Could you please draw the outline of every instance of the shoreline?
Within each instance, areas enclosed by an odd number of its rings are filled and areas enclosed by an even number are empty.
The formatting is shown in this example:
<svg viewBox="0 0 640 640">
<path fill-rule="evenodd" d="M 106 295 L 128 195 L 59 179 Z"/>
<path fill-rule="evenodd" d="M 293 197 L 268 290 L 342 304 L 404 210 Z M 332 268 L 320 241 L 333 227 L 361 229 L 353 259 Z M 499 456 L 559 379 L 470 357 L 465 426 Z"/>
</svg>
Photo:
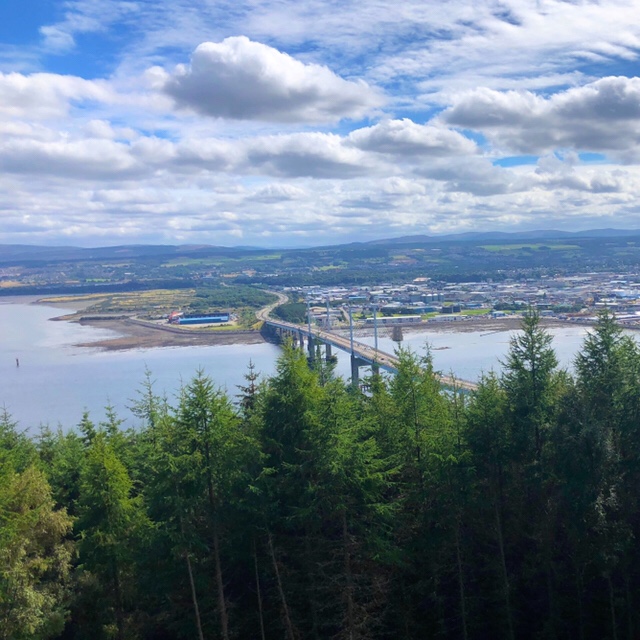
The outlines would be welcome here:
<svg viewBox="0 0 640 640">
<path fill-rule="evenodd" d="M 119 335 L 109 338 L 76 344 L 80 347 L 98 348 L 109 351 L 186 346 L 207 346 L 241 344 L 257 344 L 268 342 L 258 330 L 222 331 L 215 332 L 209 331 L 186 330 L 162 325 L 154 325 L 130 318 L 87 317 L 67 315 L 56 318 L 56 320 L 74 321 L 83 325 L 112 331 Z M 502 318 L 498 319 L 477 319 L 455 322 L 431 322 L 402 326 L 403 332 L 410 333 L 430 332 L 435 333 L 459 333 L 482 332 L 487 334 L 511 331 L 519 329 L 521 325 L 521 318 Z M 542 321 L 543 328 L 584 326 L 588 329 L 588 325 L 555 319 Z M 373 329 L 367 327 L 363 334 L 373 336 Z M 359 328 L 358 333 L 362 336 L 363 330 Z M 385 333 L 389 327 L 384 327 Z"/>
<path fill-rule="evenodd" d="M 241 344 L 246 345 L 269 342 L 259 330 L 210 330 L 188 329 L 142 321 L 126 315 L 83 315 L 92 302 L 85 299 L 64 302 L 50 301 L 40 298 L 32 303 L 59 308 L 68 312 L 50 319 L 54 321 L 75 322 L 79 324 L 113 332 L 115 336 L 75 344 L 75 346 L 112 351 L 119 351 L 187 346 L 208 346 Z M 472 316 L 465 320 L 455 321 L 426 321 L 416 324 L 399 325 L 404 333 L 410 334 L 421 333 L 468 333 L 477 332 L 488 335 L 495 333 L 514 331 L 521 328 L 522 318 L 510 316 L 498 318 L 492 318 L 484 316 Z M 554 318 L 542 318 L 541 326 L 545 328 L 581 326 L 588 329 L 592 324 Z M 373 336 L 374 332 L 371 326 L 356 328 L 359 336 Z M 389 333 L 391 326 L 381 326 L 378 331 L 383 335 Z M 336 332 L 342 335 L 348 335 L 348 328 L 341 328 Z"/>
<path fill-rule="evenodd" d="M 56 322 L 68 322 L 110 331 L 114 333 L 112 337 L 77 343 L 73 346 L 112 351 L 119 351 L 186 346 L 207 346 L 241 344 L 256 344 L 267 342 L 258 330 L 249 330 L 200 331 L 142 321 L 126 315 L 82 315 L 93 304 L 94 300 L 81 298 L 76 300 L 52 301 L 45 298 L 38 298 L 30 303 L 58 308 L 68 312 L 49 319 Z"/>
<path fill-rule="evenodd" d="M 89 342 L 79 343 L 74 346 L 83 347 L 98 348 L 108 351 L 114 351 L 185 346 L 208 346 L 242 344 L 256 344 L 266 342 L 260 332 L 251 330 L 243 331 L 196 332 L 192 330 L 182 330 L 167 326 L 155 326 L 130 318 L 85 318 L 79 317 L 75 321 L 84 326 L 89 326 L 112 331 L 118 335 L 113 337 Z"/>
</svg>

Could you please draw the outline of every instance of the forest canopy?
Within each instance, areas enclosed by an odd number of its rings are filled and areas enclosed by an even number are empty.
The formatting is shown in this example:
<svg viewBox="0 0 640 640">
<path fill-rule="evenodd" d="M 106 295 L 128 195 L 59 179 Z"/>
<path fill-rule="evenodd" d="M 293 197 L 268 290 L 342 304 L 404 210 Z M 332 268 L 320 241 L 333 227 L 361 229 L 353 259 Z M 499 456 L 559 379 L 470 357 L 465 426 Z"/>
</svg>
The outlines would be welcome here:
<svg viewBox="0 0 640 640">
<path fill-rule="evenodd" d="M 332 366 L 317 359 L 310 364 L 302 352 L 285 346 L 274 376 L 262 380 L 251 365 L 244 384 L 233 397 L 218 388 L 200 371 L 185 385 L 174 404 L 155 394 L 151 373 L 141 386 L 133 410 L 139 425 L 127 429 L 111 409 L 98 425 L 87 414 L 73 431 L 43 429 L 36 438 L 28 438 L 6 413 L 0 416 L 0 640 L 57 638 L 66 639 L 343 638 L 347 639 L 444 638 L 537 638 L 630 639 L 640 635 L 640 558 L 636 540 L 640 530 L 640 350 L 605 311 L 577 354 L 573 373 L 559 369 L 550 338 L 532 312 L 512 340 L 500 374 L 486 374 L 473 394 L 440 387 L 430 358 L 401 350 L 399 372 L 391 378 L 371 377 L 364 392 L 333 376 Z"/>
</svg>

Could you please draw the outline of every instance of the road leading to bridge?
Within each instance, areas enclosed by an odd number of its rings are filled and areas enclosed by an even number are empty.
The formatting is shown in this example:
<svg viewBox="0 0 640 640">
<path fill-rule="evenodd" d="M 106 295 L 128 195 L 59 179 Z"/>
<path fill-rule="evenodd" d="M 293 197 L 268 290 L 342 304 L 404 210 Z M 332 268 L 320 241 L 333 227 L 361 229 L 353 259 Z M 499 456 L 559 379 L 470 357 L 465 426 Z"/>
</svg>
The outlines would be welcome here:
<svg viewBox="0 0 640 640">
<path fill-rule="evenodd" d="M 270 322 L 270 314 L 275 308 L 284 304 L 290 299 L 284 294 L 274 291 L 267 291 L 270 293 L 278 297 L 277 301 L 263 308 L 256 312 L 256 317 L 260 320 L 264 322 Z"/>
<path fill-rule="evenodd" d="M 387 353 L 355 340 L 353 342 L 353 350 L 351 339 L 317 327 L 311 327 L 311 334 L 306 326 L 273 319 L 270 316 L 271 311 L 276 307 L 287 302 L 288 296 L 277 292 L 271 292 L 278 296 L 279 300 L 271 305 L 262 309 L 257 313 L 257 317 L 268 325 L 281 330 L 304 336 L 308 339 L 310 335 L 316 340 L 343 350 L 367 364 L 378 367 L 393 373 L 398 371 L 399 359 L 394 355 Z M 468 391 L 473 391 L 477 389 L 477 383 L 444 375 L 438 375 L 440 382 L 445 386 L 459 388 Z"/>
</svg>

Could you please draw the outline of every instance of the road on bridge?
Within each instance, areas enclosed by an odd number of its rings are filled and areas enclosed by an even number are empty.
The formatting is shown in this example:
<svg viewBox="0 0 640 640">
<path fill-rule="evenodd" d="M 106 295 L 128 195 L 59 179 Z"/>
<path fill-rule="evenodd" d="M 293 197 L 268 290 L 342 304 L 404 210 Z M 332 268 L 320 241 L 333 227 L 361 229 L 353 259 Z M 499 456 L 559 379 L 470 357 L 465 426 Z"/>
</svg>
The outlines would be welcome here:
<svg viewBox="0 0 640 640">
<path fill-rule="evenodd" d="M 376 365 L 388 371 L 397 372 L 399 360 L 396 356 L 376 349 L 358 341 L 353 340 L 353 349 L 351 339 L 313 326 L 311 332 L 312 337 L 350 353 L 354 356 L 371 364 Z M 270 317 L 270 313 L 278 306 L 287 302 L 289 298 L 281 292 L 269 291 L 278 297 L 278 301 L 258 311 L 256 315 L 261 320 L 269 325 L 291 331 L 309 337 L 309 329 L 305 326 L 279 320 L 275 320 Z M 444 386 L 457 388 L 473 392 L 479 386 L 473 382 L 446 375 L 438 375 L 439 380 Z"/>
</svg>

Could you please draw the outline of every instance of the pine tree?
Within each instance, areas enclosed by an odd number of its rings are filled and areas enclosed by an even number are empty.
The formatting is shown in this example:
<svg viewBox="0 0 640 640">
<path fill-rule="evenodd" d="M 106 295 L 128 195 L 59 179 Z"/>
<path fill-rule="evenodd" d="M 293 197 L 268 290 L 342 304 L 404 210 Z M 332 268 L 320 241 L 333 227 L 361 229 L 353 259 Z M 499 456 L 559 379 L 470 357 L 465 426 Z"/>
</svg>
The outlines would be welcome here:
<svg viewBox="0 0 640 640">
<path fill-rule="evenodd" d="M 55 509 L 50 488 L 43 473 L 31 465 L 20 473 L 5 467 L 0 469 L 0 640 L 36 640 L 56 637 L 63 630 L 68 613 L 72 543 L 66 540 L 73 522 L 64 509 Z"/>
<path fill-rule="evenodd" d="M 475 512 L 473 520 L 474 532 L 478 537 L 476 543 L 478 552 L 488 557 L 486 577 L 481 577 L 484 583 L 480 590 L 485 592 L 495 607 L 490 615 L 475 616 L 475 620 L 483 620 L 483 635 L 501 635 L 512 640 L 516 637 L 512 583 L 511 558 L 508 553 L 507 523 L 511 484 L 509 469 L 511 449 L 509 422 L 507 415 L 507 398 L 495 375 L 491 374 L 482 378 L 469 404 L 466 417 L 465 436 L 471 455 L 471 462 L 475 470 L 475 490 L 472 498 Z M 501 626 L 492 626 L 494 621 Z"/>
<path fill-rule="evenodd" d="M 192 380 L 182 391 L 176 417 L 176 425 L 180 436 L 190 449 L 195 482 L 199 483 L 201 495 L 205 502 L 208 519 L 208 531 L 213 553 L 215 579 L 217 594 L 217 607 L 221 635 L 225 640 L 230 637 L 228 602 L 223 574 L 223 550 L 225 517 L 238 498 L 238 487 L 246 483 L 250 457 L 254 454 L 251 438 L 240 429 L 240 421 L 227 396 L 213 387 L 213 383 L 201 371 Z"/>
<path fill-rule="evenodd" d="M 135 549 L 147 525 L 146 515 L 140 497 L 133 497 L 133 484 L 125 467 L 103 433 L 94 435 L 87 453 L 87 460 L 81 474 L 80 515 L 77 526 L 81 537 L 80 556 L 82 564 L 100 578 L 106 599 L 113 614 L 117 638 L 123 640 L 126 636 L 126 609 L 130 600 L 129 593 L 134 585 L 130 572 L 134 565 L 133 561 Z"/>
<path fill-rule="evenodd" d="M 546 431 L 553 405 L 552 389 L 554 372 L 559 362 L 552 347 L 552 336 L 540 326 L 540 317 L 537 311 L 530 309 L 523 317 L 521 331 L 510 339 L 510 348 L 503 365 L 502 385 L 506 391 L 513 421 L 513 441 L 517 449 L 516 454 L 526 461 L 540 460 Z"/>
</svg>

